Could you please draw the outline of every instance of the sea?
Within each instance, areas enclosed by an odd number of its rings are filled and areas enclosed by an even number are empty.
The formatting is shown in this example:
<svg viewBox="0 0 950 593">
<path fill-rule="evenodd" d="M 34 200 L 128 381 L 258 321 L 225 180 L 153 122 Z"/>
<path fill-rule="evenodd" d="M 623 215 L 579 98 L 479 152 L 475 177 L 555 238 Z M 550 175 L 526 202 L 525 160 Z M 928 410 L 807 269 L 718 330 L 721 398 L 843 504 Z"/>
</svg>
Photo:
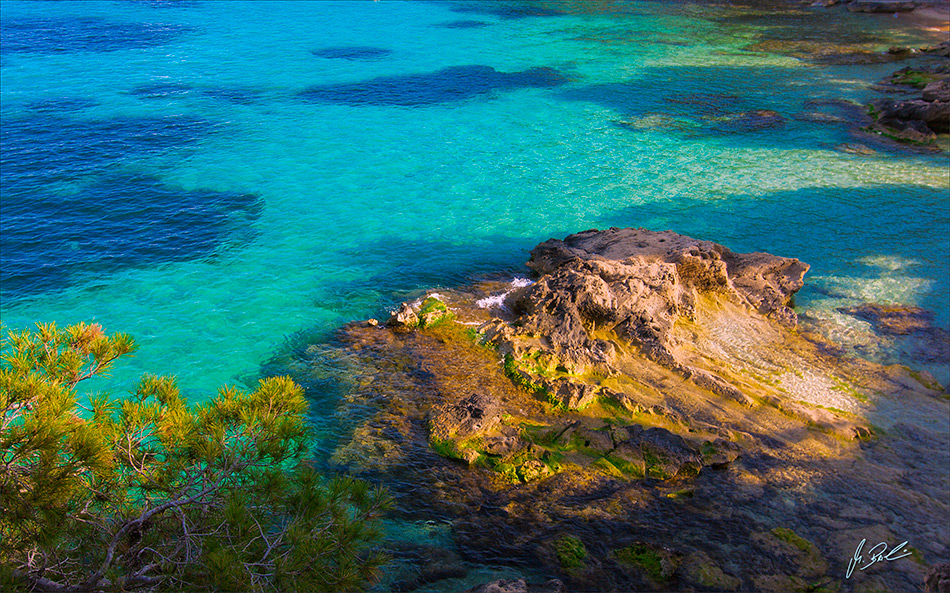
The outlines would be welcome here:
<svg viewBox="0 0 950 593">
<path fill-rule="evenodd" d="M 945 362 L 927 363 L 907 347 L 877 348 L 870 324 L 841 310 L 867 303 L 920 307 L 931 312 L 933 328 L 950 330 L 950 173 L 946 137 L 932 151 L 896 145 L 853 126 L 894 70 L 929 58 L 915 53 L 908 62 L 887 49 L 930 47 L 947 36 L 904 18 L 806 6 L 777 12 L 753 3 L 619 1 L 134 1 L 28 2 L 2 0 L 0 10 L 0 312 L 4 330 L 30 329 L 36 322 L 91 323 L 135 337 L 139 351 L 84 387 L 123 395 L 143 373 L 174 375 L 184 395 L 196 403 L 213 397 L 222 384 L 252 389 L 263 376 L 290 373 L 308 348 L 331 342 L 338 327 L 355 320 L 386 317 L 400 302 L 486 278 L 524 281 L 529 252 L 538 242 L 593 228 L 632 227 L 674 231 L 744 251 L 764 251 L 803 260 L 812 266 L 794 304 L 800 316 L 859 353 L 883 363 L 925 367 L 946 384 L 950 373 Z M 304 385 L 324 411 L 340 393 L 329 380 Z"/>
</svg>

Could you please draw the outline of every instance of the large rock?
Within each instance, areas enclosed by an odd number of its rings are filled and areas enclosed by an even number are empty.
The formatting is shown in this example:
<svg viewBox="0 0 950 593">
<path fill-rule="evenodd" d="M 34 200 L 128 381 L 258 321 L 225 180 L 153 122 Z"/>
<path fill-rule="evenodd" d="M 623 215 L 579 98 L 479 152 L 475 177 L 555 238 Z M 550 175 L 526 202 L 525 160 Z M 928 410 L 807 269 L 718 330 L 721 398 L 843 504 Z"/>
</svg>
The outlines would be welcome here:
<svg viewBox="0 0 950 593">
<path fill-rule="evenodd" d="M 881 104 L 881 110 L 880 119 L 892 119 L 912 121 L 917 120 L 922 121 L 935 132 L 950 132 L 950 103 L 942 101 L 910 100 Z"/>
<path fill-rule="evenodd" d="M 794 327 L 798 319 L 788 304 L 793 294 L 801 288 L 808 265 L 797 260 L 760 253 L 735 253 L 716 243 L 694 239 L 672 232 L 614 228 L 602 231 L 592 230 L 542 243 L 533 250 L 528 265 L 543 276 L 534 284 L 511 293 L 508 301 L 519 315 L 517 334 L 540 337 L 547 352 L 571 372 L 582 373 L 592 369 L 610 372 L 615 355 L 613 343 L 593 336 L 598 329 L 609 329 L 622 339 L 638 347 L 645 356 L 669 368 L 689 374 L 678 361 L 668 335 L 679 316 L 691 316 L 701 295 L 706 294 L 739 303 L 784 325 Z M 517 351 L 515 334 L 496 330 L 492 341 L 506 351 Z M 710 390 L 719 386 L 715 379 L 698 373 L 697 378 Z M 731 389 L 728 396 L 743 402 L 745 397 Z"/>
</svg>

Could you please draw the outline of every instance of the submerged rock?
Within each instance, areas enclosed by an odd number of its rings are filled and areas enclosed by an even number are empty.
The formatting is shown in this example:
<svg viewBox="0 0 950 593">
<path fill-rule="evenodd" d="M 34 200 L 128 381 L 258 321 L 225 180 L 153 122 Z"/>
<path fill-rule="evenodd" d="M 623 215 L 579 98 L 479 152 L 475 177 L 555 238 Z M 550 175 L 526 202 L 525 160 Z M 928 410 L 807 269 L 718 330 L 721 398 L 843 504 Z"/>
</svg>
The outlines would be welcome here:
<svg viewBox="0 0 950 593">
<path fill-rule="evenodd" d="M 904 335 L 930 328 L 933 320 L 933 313 L 918 307 L 888 306 L 872 303 L 867 303 L 859 306 L 844 308 L 840 308 L 839 311 L 871 322 L 883 334 Z"/>
<path fill-rule="evenodd" d="M 501 579 L 479 585 L 465 591 L 464 593 L 566 593 L 563 583 L 559 580 L 555 579 L 550 580 L 542 584 L 530 584 L 524 579 Z"/>
</svg>

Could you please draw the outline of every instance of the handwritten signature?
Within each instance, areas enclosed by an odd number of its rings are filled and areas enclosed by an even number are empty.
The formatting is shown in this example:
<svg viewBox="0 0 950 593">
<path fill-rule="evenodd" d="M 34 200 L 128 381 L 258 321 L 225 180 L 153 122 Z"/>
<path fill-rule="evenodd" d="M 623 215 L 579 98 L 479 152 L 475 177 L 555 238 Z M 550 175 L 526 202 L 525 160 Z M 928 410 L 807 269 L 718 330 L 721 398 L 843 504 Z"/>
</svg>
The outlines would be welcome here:
<svg viewBox="0 0 950 593">
<path fill-rule="evenodd" d="M 879 562 L 886 561 L 893 561 L 911 555 L 912 551 L 905 551 L 902 555 L 897 555 L 909 542 L 905 541 L 892 548 L 888 552 L 888 545 L 884 542 L 879 543 L 867 551 L 869 558 L 866 564 L 861 565 L 865 560 L 862 551 L 868 540 L 862 539 L 857 547 L 853 557 L 849 561 L 846 578 L 850 578 L 855 568 L 862 571 Z"/>
</svg>

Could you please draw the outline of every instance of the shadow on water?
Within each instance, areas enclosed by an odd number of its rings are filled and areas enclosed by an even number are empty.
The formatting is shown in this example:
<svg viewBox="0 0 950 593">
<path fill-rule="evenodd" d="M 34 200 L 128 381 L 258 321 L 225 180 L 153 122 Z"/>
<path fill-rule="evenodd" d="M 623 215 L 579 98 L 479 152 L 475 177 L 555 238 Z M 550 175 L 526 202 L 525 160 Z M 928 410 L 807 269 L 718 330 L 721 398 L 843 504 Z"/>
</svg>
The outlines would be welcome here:
<svg viewBox="0 0 950 593">
<path fill-rule="evenodd" d="M 316 56 L 329 59 L 341 59 L 354 61 L 361 60 L 375 60 L 387 57 L 392 54 L 392 50 L 383 48 L 368 46 L 338 46 L 324 48 L 311 51 Z"/>
<path fill-rule="evenodd" d="M 482 28 L 490 26 L 490 23 L 474 20 L 459 20 L 455 21 L 452 21 L 435 25 L 437 27 L 451 29 L 469 29 Z"/>
<path fill-rule="evenodd" d="M 28 53 L 51 54 L 83 52 L 108 52 L 156 47 L 171 43 L 191 29 L 186 27 L 170 24 L 126 22 L 113 22 L 97 17 L 75 17 L 71 18 L 36 18 L 4 19 L 0 24 L 0 53 Z"/>
<path fill-rule="evenodd" d="M 555 69 L 548 67 L 536 67 L 524 71 L 508 73 L 498 71 L 488 66 L 470 65 L 449 67 L 435 72 L 381 77 L 360 82 L 313 86 L 301 92 L 300 96 L 308 102 L 321 103 L 332 103 L 354 106 L 422 106 L 462 101 L 489 94 L 493 92 L 526 88 L 543 88 L 559 86 L 567 82 L 566 77 Z"/>
<path fill-rule="evenodd" d="M 183 98 L 197 95 L 228 102 L 237 105 L 250 105 L 260 103 L 264 98 L 264 93 L 256 89 L 232 87 L 197 87 L 182 83 L 154 83 L 136 87 L 128 91 L 129 94 L 143 100 L 150 100 Z"/>
<path fill-rule="evenodd" d="M 60 97 L 34 101 L 28 104 L 24 107 L 30 111 L 39 114 L 47 114 L 70 113 L 78 112 L 98 105 L 98 103 L 90 99 L 78 97 Z"/>
<path fill-rule="evenodd" d="M 103 177 L 73 193 L 7 191 L 3 206 L 3 231 L 0 243 L 3 292 L 7 295 L 21 296 L 59 288 L 74 281 L 73 276 L 102 276 L 122 269 L 209 257 L 226 245 L 235 246 L 235 238 L 244 243 L 254 237 L 246 230 L 259 216 L 262 206 L 259 196 L 207 190 L 184 190 L 166 185 L 155 177 L 114 175 Z"/>
<path fill-rule="evenodd" d="M 719 199 L 681 199 L 646 203 L 622 209 L 601 219 L 603 226 L 640 226 L 656 230 L 670 229 L 682 234 L 723 244 L 737 252 L 762 251 L 810 262 L 823 262 L 824 268 L 812 268 L 809 276 L 825 276 L 843 271 L 850 277 L 878 278 L 885 270 L 864 263 L 877 258 L 891 259 L 907 267 L 899 273 L 932 278 L 935 282 L 930 291 L 921 295 L 919 305 L 937 311 L 946 310 L 950 255 L 950 238 L 945 234 L 935 235 L 933 230 L 950 226 L 946 189 L 912 185 L 883 185 L 857 188 L 813 187 L 770 193 L 760 196 L 731 196 Z M 802 294 L 825 290 L 821 282 L 807 280 Z M 892 270 L 889 275 L 897 283 L 897 275 Z"/>
<path fill-rule="evenodd" d="M 194 118 L 177 116 L 160 118 L 121 118 L 106 120 L 91 120 L 43 115 L 23 118 L 4 118 L 0 132 L 2 143 L 0 147 L 0 175 L 5 191 L 34 191 L 36 183 L 56 183 L 74 181 L 92 173 L 102 172 L 120 162 L 156 155 L 171 149 L 191 145 L 214 128 L 210 122 Z"/>
<path fill-rule="evenodd" d="M 174 188 L 149 175 L 118 173 L 121 165 L 189 146 L 214 128 L 206 121 L 182 117 L 91 120 L 43 115 L 2 121 L 0 157 L 0 184 L 3 192 L 2 211 L 3 231 L 0 235 L 0 275 L 4 297 L 21 297 L 67 286 L 77 274 L 105 275 L 124 268 L 209 257 L 226 245 L 237 245 L 253 239 L 253 224 L 263 208 L 257 195 Z"/>
<path fill-rule="evenodd" d="M 569 13 L 556 7 L 558 3 L 517 0 L 502 0 L 487 2 L 462 0 L 449 2 L 451 12 L 466 14 L 481 14 L 493 16 L 506 20 L 513 20 L 529 18 L 567 16 Z"/>
</svg>

